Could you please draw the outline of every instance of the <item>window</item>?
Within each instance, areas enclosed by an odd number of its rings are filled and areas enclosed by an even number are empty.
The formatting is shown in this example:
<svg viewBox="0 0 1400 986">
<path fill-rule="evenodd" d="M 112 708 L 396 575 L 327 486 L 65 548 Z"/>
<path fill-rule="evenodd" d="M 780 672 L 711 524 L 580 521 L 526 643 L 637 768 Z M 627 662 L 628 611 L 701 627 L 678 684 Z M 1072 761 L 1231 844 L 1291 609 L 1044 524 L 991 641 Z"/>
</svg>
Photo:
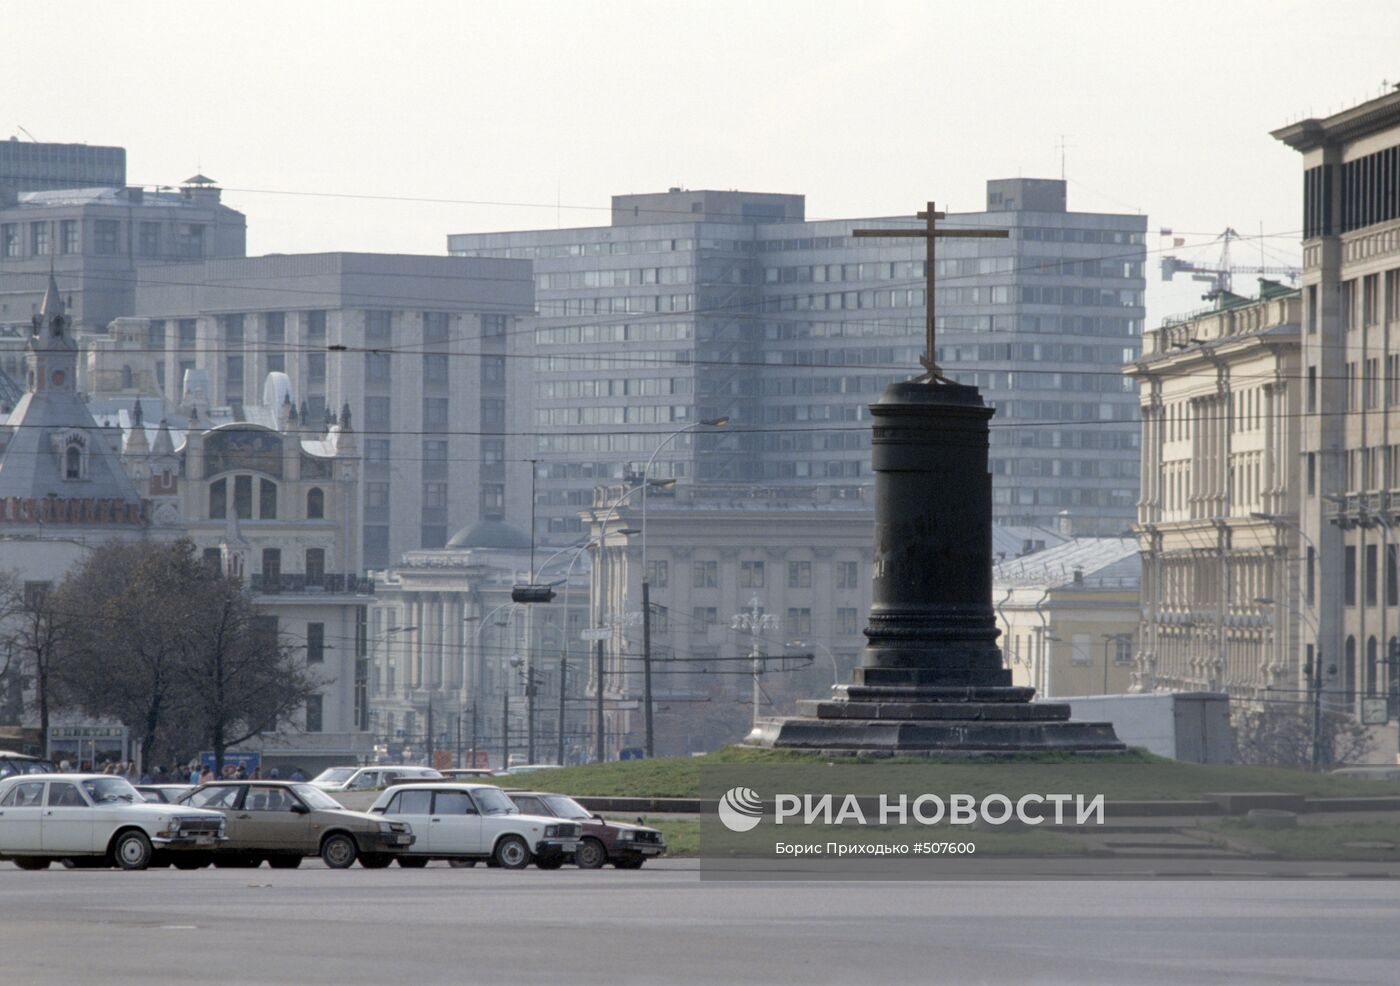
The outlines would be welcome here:
<svg viewBox="0 0 1400 986">
<path fill-rule="evenodd" d="M 309 385 L 324 385 L 326 378 L 326 353 L 306 353 L 307 380 Z"/>
<path fill-rule="evenodd" d="M 81 478 L 82 470 L 82 457 L 81 450 L 75 445 L 69 445 L 65 454 L 65 479 L 74 480 Z"/>
<path fill-rule="evenodd" d="M 843 635 L 854 635 L 859 632 L 858 611 L 853 607 L 842 607 L 837 609 L 837 632 Z"/>
<path fill-rule="evenodd" d="M 434 793 L 433 814 L 438 815 L 473 815 L 478 813 L 468 793 L 464 791 L 438 791 Z"/>
<path fill-rule="evenodd" d="M 1367 326 L 1377 324 L 1379 320 L 1380 311 L 1378 302 L 1379 286 L 1379 274 L 1372 274 L 1364 277 L 1362 283 L 1362 323 Z"/>
<path fill-rule="evenodd" d="M 241 400 L 244 383 L 244 356 L 225 356 L 225 385 L 229 400 Z"/>
<path fill-rule="evenodd" d="M 765 583 L 764 572 L 764 561 L 743 561 L 740 563 L 739 582 L 739 588 L 763 588 Z"/>
<path fill-rule="evenodd" d="M 214 519 L 222 519 L 226 517 L 227 489 L 227 479 L 219 479 L 210 484 L 209 491 L 209 518 Z"/>
<path fill-rule="evenodd" d="M 325 636 L 325 624 L 320 622 L 307 623 L 307 663 L 320 663 L 324 662 Z"/>
<path fill-rule="evenodd" d="M 448 469 L 448 444 L 446 440 L 436 439 L 422 441 L 422 469 L 424 477 L 446 477 Z"/>
<path fill-rule="evenodd" d="M 789 562 L 787 566 L 787 588 L 811 588 L 811 564 L 808 560 L 799 562 Z"/>
<path fill-rule="evenodd" d="M 160 253 L 160 224 L 155 222 L 140 222 L 138 228 L 138 253 L 144 257 L 158 257 Z"/>
<path fill-rule="evenodd" d="M 95 220 L 93 226 L 93 238 L 94 252 L 100 255 L 114 255 L 120 253 L 120 222 L 115 220 Z"/>
<path fill-rule="evenodd" d="M 438 510 L 445 509 L 447 505 L 447 484 L 443 482 L 424 482 L 422 493 L 422 507 L 426 510 Z"/>
<path fill-rule="evenodd" d="M 377 430 L 387 430 L 390 425 L 390 397 L 365 397 L 365 414 L 366 428 Z"/>
<path fill-rule="evenodd" d="M 306 723 L 305 728 L 308 733 L 320 733 L 323 729 L 323 696 L 318 694 L 308 697 L 306 705 Z M 281 793 L 282 789 L 274 789 Z"/>
<path fill-rule="evenodd" d="M 1376 545 L 1372 544 L 1365 547 L 1365 561 L 1364 582 L 1365 602 L 1366 606 L 1375 606 L 1378 598 L 1378 550 Z"/>
<path fill-rule="evenodd" d="M 692 587 L 697 588 L 716 588 L 718 583 L 717 574 L 717 561 L 697 561 L 692 563 Z"/>
<path fill-rule="evenodd" d="M 1317 408 L 1317 370 L 1316 366 L 1308 366 L 1307 371 L 1306 408 L 1307 412 L 1312 413 L 1316 412 Z"/>
<path fill-rule="evenodd" d="M 788 608 L 784 630 L 789 633 L 800 635 L 806 635 L 811 633 L 811 608 Z"/>
<path fill-rule="evenodd" d="M 51 248 L 49 222 L 45 221 L 31 223 L 31 255 L 47 255 Z"/>
<path fill-rule="evenodd" d="M 61 220 L 60 225 L 60 254 L 75 254 L 80 252 L 78 233 L 78 224 L 76 220 Z"/>
<path fill-rule="evenodd" d="M 653 586 L 659 588 L 667 588 L 669 577 L 669 562 L 665 560 L 647 562 L 646 579 Z"/>
<path fill-rule="evenodd" d="M 262 478 L 259 484 L 259 518 L 264 519 L 277 519 L 277 498 L 278 492 L 276 483 Z"/>
<path fill-rule="evenodd" d="M 198 258 L 204 256 L 205 229 L 204 224 L 186 223 L 177 225 L 176 230 L 176 252 L 180 257 L 189 258 Z"/>
<path fill-rule="evenodd" d="M 400 792 L 393 800 L 385 814 L 402 815 L 430 815 L 433 791 L 429 790 L 410 790 Z M 412 733 L 411 729 L 405 731 Z"/>
<path fill-rule="evenodd" d="M 22 255 L 22 242 L 19 230 L 19 225 L 15 223 L 6 223 L 0 226 L 0 249 L 5 257 L 17 257 Z"/>
<path fill-rule="evenodd" d="M 504 486 L 500 484 L 483 484 L 481 488 L 480 500 L 482 515 L 490 515 L 492 519 L 499 519 L 504 509 Z"/>
<path fill-rule="evenodd" d="M 324 492 L 319 488 L 313 488 L 307 494 L 306 513 L 307 519 L 324 519 Z"/>
<path fill-rule="evenodd" d="M 491 338 L 505 336 L 507 329 L 507 316 L 496 314 L 480 315 L 481 323 L 481 334 L 483 338 Z"/>
<path fill-rule="evenodd" d="M 489 398 L 480 401 L 481 421 L 482 429 L 500 429 L 504 427 L 505 421 L 505 400 Z"/>
<path fill-rule="evenodd" d="M 324 310 L 313 310 L 305 312 L 305 329 L 308 339 L 321 340 L 326 336 L 327 314 Z"/>
<path fill-rule="evenodd" d="M 669 632 L 669 608 L 663 604 L 651 603 L 651 629 L 653 633 L 665 633 Z"/>
<path fill-rule="evenodd" d="M 323 586 L 325 578 L 325 550 L 321 548 L 307 548 L 305 554 L 305 583 L 310 586 Z"/>
<path fill-rule="evenodd" d="M 368 384 L 388 384 L 391 379 L 391 357 L 386 353 L 370 352 L 365 354 L 365 379 Z"/>
<path fill-rule="evenodd" d="M 252 476 L 235 476 L 234 481 L 234 505 L 236 516 L 240 519 L 252 519 Z"/>
<path fill-rule="evenodd" d="M 275 584 L 280 582 L 281 560 L 281 550 L 276 548 L 267 548 L 262 550 L 261 559 L 262 564 L 261 574 L 265 583 Z"/>
<path fill-rule="evenodd" d="M 202 560 L 210 572 L 216 574 L 220 573 L 222 569 L 222 552 L 220 548 L 214 547 L 209 548 L 205 548 L 202 553 Z"/>
<path fill-rule="evenodd" d="M 709 627 L 718 624 L 718 613 L 716 607 L 693 607 L 691 619 L 693 632 L 702 633 Z"/>
<path fill-rule="evenodd" d="M 1114 663 L 1118 665 L 1125 665 L 1133 663 L 1133 638 L 1129 635 L 1120 635 L 1115 638 Z"/>
<path fill-rule="evenodd" d="M 481 382 L 485 385 L 503 384 L 505 382 L 506 370 L 505 356 L 482 356 L 481 361 Z"/>
<path fill-rule="evenodd" d="M 166 348 L 166 326 L 164 320 L 152 320 L 148 323 L 147 334 L 147 340 L 148 348 L 160 352 Z"/>
<path fill-rule="evenodd" d="M 1344 603 L 1348 606 L 1356 606 L 1357 598 L 1357 550 L 1355 546 L 1349 545 L 1345 547 L 1344 576 Z"/>
<path fill-rule="evenodd" d="M 178 323 L 178 344 L 180 349 L 194 349 L 197 343 L 197 321 L 193 319 L 180 319 Z"/>
<path fill-rule="evenodd" d="M 386 439 L 366 439 L 365 443 L 366 455 L 366 463 L 370 465 L 387 466 L 390 461 L 390 442 Z"/>
<path fill-rule="evenodd" d="M 449 423 L 449 403 L 447 398 L 437 397 L 430 397 L 423 400 L 423 426 L 425 430 L 443 430 L 447 428 Z"/>
<path fill-rule="evenodd" d="M 6 796 L 3 802 L 3 807 L 40 807 L 44 792 L 44 782 L 24 782 L 16 785 Z"/>
<path fill-rule="evenodd" d="M 423 369 L 424 383 L 432 385 L 444 385 L 448 383 L 449 374 L 448 369 L 448 359 L 447 355 L 432 354 L 424 356 Z"/>
<path fill-rule="evenodd" d="M 1391 543 L 1386 546 L 1386 563 L 1384 572 L 1386 605 L 1392 607 L 1400 605 L 1400 585 L 1397 585 L 1397 577 L 1400 577 L 1400 545 Z"/>
<path fill-rule="evenodd" d="M 75 784 L 51 782 L 48 789 L 47 805 L 51 807 L 72 807 L 87 808 L 88 804 Z"/>
<path fill-rule="evenodd" d="M 1306 454 L 1305 464 L 1306 486 L 1306 494 L 1310 496 L 1315 495 L 1316 489 L 1316 455 L 1312 451 Z"/>
<path fill-rule="evenodd" d="M 1313 285 L 1306 288 L 1305 315 L 1307 334 L 1316 334 L 1318 321 L 1318 293 L 1317 286 Z"/>
<path fill-rule="evenodd" d="M 444 312 L 425 312 L 423 316 L 423 325 L 424 341 L 431 343 L 439 343 L 448 341 L 449 335 L 449 314 Z"/>
<path fill-rule="evenodd" d="M 1315 601 L 1315 570 L 1316 556 L 1315 549 L 1310 546 L 1306 550 L 1305 583 L 1305 600 L 1308 605 L 1313 605 Z"/>
<path fill-rule="evenodd" d="M 381 341 L 389 341 L 392 336 L 392 329 L 391 312 L 386 310 L 366 310 L 365 315 L 365 333 L 366 339 Z"/>
<path fill-rule="evenodd" d="M 835 564 L 837 589 L 853 589 L 857 587 L 857 561 L 840 561 Z"/>
</svg>

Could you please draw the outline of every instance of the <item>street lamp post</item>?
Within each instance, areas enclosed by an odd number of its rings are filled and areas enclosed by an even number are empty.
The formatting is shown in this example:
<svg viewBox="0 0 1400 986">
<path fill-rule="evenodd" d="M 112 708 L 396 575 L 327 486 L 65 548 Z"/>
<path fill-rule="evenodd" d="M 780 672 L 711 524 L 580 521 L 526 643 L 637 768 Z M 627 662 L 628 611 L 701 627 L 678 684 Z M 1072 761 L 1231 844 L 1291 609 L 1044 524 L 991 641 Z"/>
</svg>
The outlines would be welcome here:
<svg viewBox="0 0 1400 986">
<path fill-rule="evenodd" d="M 1114 633 L 1112 634 L 1102 634 L 1104 650 L 1104 659 L 1102 693 L 1107 696 L 1108 692 L 1109 664 L 1109 644 L 1111 640 L 1116 643 L 1126 640 L 1131 641 L 1132 635 L 1128 633 Z"/>
<path fill-rule="evenodd" d="M 762 670 L 763 655 L 759 643 L 759 637 L 764 632 L 778 629 L 781 623 L 774 615 L 763 612 L 756 594 L 751 598 L 749 610 L 735 615 L 732 621 L 732 629 L 748 633 L 752 640 L 751 654 L 752 668 L 752 698 L 753 714 L 752 729 L 756 732 L 759 726 L 761 699 L 760 677 Z"/>
<path fill-rule="evenodd" d="M 603 580 L 608 524 L 616 517 L 618 509 L 630 495 L 646 487 L 644 482 L 622 491 L 608 508 L 599 527 L 599 536 L 595 543 L 598 553 L 598 563 L 595 567 L 593 580 L 598 589 L 596 630 L 601 631 L 604 626 L 605 599 L 606 587 Z M 595 699 L 595 762 L 603 762 L 606 758 L 604 700 L 603 684 L 605 667 L 605 638 L 600 635 L 596 638 Z M 618 533 L 630 534 L 638 532 L 624 529 Z"/>
<path fill-rule="evenodd" d="M 641 539 L 641 584 L 643 623 L 643 677 L 644 693 L 645 755 L 649 758 L 654 757 L 654 734 L 651 655 L 651 623 L 646 530 L 647 508 L 647 490 L 650 483 L 649 472 L 659 453 L 673 440 L 680 435 L 701 427 L 721 428 L 729 422 L 728 416 L 694 422 L 666 436 L 655 448 L 644 466 L 642 480 Z M 670 485 L 674 483 L 673 479 L 656 485 Z"/>
<path fill-rule="evenodd" d="M 786 642 L 786 646 L 797 647 L 813 647 L 820 648 L 826 655 L 831 663 L 833 674 L 833 682 L 835 686 L 840 684 L 840 675 L 836 660 L 833 653 L 830 648 L 816 641 L 802 640 L 792 640 Z"/>
</svg>

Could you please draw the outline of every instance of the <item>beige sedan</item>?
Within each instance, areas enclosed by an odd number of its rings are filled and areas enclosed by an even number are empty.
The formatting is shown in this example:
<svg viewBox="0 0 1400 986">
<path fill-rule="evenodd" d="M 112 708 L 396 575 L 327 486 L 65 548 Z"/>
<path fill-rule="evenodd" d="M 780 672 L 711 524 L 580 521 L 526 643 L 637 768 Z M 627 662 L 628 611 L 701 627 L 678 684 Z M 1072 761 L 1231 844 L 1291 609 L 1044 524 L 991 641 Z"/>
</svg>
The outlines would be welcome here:
<svg viewBox="0 0 1400 986">
<path fill-rule="evenodd" d="M 225 867 L 257 867 L 265 860 L 275 868 L 296 868 L 304 857 L 318 855 L 329 868 L 348 868 L 358 859 L 365 868 L 381 868 L 414 843 L 414 835 L 408 824 L 344 808 L 326 793 L 307 783 L 281 781 L 216 781 L 198 787 L 182 798 L 182 804 L 219 811 L 227 821 L 227 841 L 216 851 L 194 861 L 193 865 L 212 864 Z"/>
</svg>

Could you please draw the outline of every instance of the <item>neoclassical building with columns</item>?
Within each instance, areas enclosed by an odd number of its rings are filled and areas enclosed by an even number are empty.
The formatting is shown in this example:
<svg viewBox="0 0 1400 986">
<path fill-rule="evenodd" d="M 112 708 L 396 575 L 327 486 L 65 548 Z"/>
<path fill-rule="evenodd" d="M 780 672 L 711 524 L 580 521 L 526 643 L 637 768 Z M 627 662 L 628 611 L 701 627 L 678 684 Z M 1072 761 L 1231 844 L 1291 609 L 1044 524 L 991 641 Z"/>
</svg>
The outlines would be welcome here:
<svg viewBox="0 0 1400 986">
<path fill-rule="evenodd" d="M 1124 370 L 1139 385 L 1142 419 L 1142 479 L 1136 530 L 1142 555 L 1142 609 L 1130 687 L 1135 691 L 1224 691 L 1239 702 L 1295 699 L 1300 680 L 1299 644 L 1298 527 L 1299 416 L 1303 410 L 1300 377 L 1300 292 L 1263 280 L 1256 300 L 1222 292 L 1211 310 L 1164 322 L 1144 335 L 1143 355 Z"/>
</svg>

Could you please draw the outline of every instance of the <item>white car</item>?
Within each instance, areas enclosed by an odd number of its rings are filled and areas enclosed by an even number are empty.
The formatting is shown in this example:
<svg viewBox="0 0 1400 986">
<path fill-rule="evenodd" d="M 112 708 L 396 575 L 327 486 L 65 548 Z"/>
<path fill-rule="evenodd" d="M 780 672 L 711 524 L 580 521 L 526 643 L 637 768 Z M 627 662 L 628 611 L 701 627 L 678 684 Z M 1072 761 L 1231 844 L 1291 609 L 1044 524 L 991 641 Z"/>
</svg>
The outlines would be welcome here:
<svg viewBox="0 0 1400 986">
<path fill-rule="evenodd" d="M 148 868 L 157 850 L 211 849 L 225 838 L 225 821 L 219 812 L 181 806 L 148 804 L 128 781 L 118 776 L 98 774 L 15 775 L 0 781 L 0 857 L 12 860 L 20 869 L 41 870 L 57 860 L 71 860 L 76 864 L 107 862 L 132 871 Z"/>
<path fill-rule="evenodd" d="M 508 869 L 524 869 L 532 860 L 540 869 L 557 869 L 568 855 L 578 848 L 582 828 L 578 823 L 554 818 L 521 814 L 510 799 L 495 785 L 446 782 L 401 784 L 383 792 L 369 811 L 407 822 L 419 837 L 411 848 L 398 856 L 399 866 L 422 866 L 432 859 L 446 859 L 457 865 L 474 865 L 478 861 Z"/>
<path fill-rule="evenodd" d="M 406 779 L 421 780 L 441 780 L 444 776 L 433 768 L 409 765 L 379 765 L 362 767 L 349 766 L 329 768 L 308 782 L 324 791 L 348 791 L 377 789 L 401 783 Z"/>
</svg>

